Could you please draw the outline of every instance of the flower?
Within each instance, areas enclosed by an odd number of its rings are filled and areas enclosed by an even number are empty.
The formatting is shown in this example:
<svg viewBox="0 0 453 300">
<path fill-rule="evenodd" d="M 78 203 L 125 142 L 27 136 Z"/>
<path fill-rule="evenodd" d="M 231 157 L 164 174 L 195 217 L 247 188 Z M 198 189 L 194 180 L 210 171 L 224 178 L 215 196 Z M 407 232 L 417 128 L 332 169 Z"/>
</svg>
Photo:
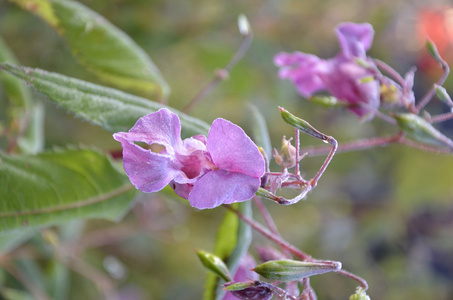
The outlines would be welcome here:
<svg viewBox="0 0 453 300">
<path fill-rule="evenodd" d="M 239 126 L 220 118 L 214 121 L 207 137 L 198 135 L 182 140 L 180 136 L 181 128 L 178 116 L 165 108 L 158 111 L 147 115 L 139 119 L 129 132 L 120 132 L 113 135 L 114 139 L 122 143 L 123 151 L 123 166 L 132 183 L 141 191 L 149 193 L 159 191 L 169 184 L 179 196 L 189 200 L 191 206 L 201 209 L 212 208 L 225 204 L 248 200 L 255 194 L 260 185 L 260 179 L 264 172 L 264 160 L 257 147 Z M 162 151 L 156 152 L 149 149 L 159 144 Z M 147 147 L 141 147 L 137 142 L 145 143 Z"/>
<path fill-rule="evenodd" d="M 363 119 L 372 118 L 379 105 L 380 98 L 379 87 L 379 82 L 374 76 L 377 68 L 371 59 L 367 58 L 366 52 L 371 46 L 374 34 L 373 27 L 369 24 L 342 23 L 337 27 L 336 32 L 341 48 L 341 52 L 333 58 L 324 60 L 314 55 L 299 52 L 289 53 L 282 52 L 275 56 L 274 63 L 280 68 L 278 76 L 282 79 L 290 79 L 296 86 L 299 93 L 303 96 L 308 98 L 318 91 L 326 90 L 341 101 L 348 103 L 349 110 Z"/>
</svg>

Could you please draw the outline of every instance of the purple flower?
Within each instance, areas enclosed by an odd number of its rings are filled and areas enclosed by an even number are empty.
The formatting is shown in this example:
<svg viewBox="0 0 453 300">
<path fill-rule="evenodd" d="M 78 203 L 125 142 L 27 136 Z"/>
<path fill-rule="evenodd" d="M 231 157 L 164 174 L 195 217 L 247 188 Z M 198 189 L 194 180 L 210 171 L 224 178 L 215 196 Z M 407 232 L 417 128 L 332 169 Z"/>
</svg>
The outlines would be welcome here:
<svg viewBox="0 0 453 300">
<path fill-rule="evenodd" d="M 341 48 L 341 52 L 333 58 L 325 60 L 313 55 L 299 52 L 289 53 L 282 52 L 275 56 L 274 63 L 280 68 L 279 75 L 281 79 L 290 79 L 296 86 L 299 93 L 303 96 L 308 98 L 318 91 L 326 90 L 341 101 L 349 103 L 349 110 L 364 119 L 371 118 L 379 106 L 380 95 L 379 90 L 379 81 L 374 78 L 375 66 L 371 59 L 367 58 L 366 52 L 371 46 L 374 34 L 373 27 L 369 24 L 342 23 L 337 27 L 336 32 Z M 370 66 L 365 67 L 357 62 L 358 59 Z"/>
<path fill-rule="evenodd" d="M 177 194 L 188 200 L 192 206 L 200 209 L 211 208 L 224 204 L 248 200 L 255 194 L 260 185 L 260 179 L 265 170 L 264 160 L 257 147 L 240 127 L 224 119 L 216 119 L 213 123 L 207 137 L 198 135 L 182 140 L 180 136 L 181 128 L 178 116 L 164 108 L 156 112 L 147 115 L 139 119 L 129 132 L 120 132 L 113 135 L 114 139 L 122 143 L 123 151 L 123 166 L 132 183 L 140 190 L 147 193 L 159 191 L 169 184 Z M 160 145 L 161 151 L 155 152 L 147 148 Z M 137 142 L 145 143 L 146 147 L 138 146 Z"/>
</svg>

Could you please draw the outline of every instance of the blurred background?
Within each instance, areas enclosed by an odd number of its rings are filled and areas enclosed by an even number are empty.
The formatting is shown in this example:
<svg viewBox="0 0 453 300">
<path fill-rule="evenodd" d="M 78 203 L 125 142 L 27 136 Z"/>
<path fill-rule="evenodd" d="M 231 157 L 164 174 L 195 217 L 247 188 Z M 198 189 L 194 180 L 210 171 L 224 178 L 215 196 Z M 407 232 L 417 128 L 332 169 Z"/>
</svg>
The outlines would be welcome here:
<svg viewBox="0 0 453 300">
<path fill-rule="evenodd" d="M 229 119 L 251 133 L 248 103 L 255 104 L 266 119 L 273 146 L 279 149 L 283 135 L 291 137 L 294 131 L 281 120 L 277 106 L 283 106 L 341 143 L 358 139 L 395 133 L 396 129 L 377 119 L 367 123 L 360 123 L 357 117 L 346 111 L 325 109 L 302 99 L 290 82 L 279 80 L 272 58 L 280 51 L 303 51 L 327 58 L 334 56 L 340 49 L 333 29 L 339 22 L 369 22 L 375 27 L 375 38 L 369 55 L 384 61 L 403 74 L 413 66 L 417 67 L 414 91 L 418 100 L 441 75 L 441 70 L 423 48 L 428 35 L 437 45 L 441 54 L 449 63 L 453 63 L 453 8 L 448 1 L 358 0 L 211 1 L 137 0 L 81 0 L 84 4 L 102 15 L 133 38 L 151 57 L 171 87 L 169 105 L 181 110 L 213 76 L 215 70 L 224 67 L 243 40 L 237 29 L 237 15 L 246 14 L 254 32 L 254 42 L 244 58 L 232 71 L 228 80 L 222 83 L 193 110 L 192 115 L 210 123 L 217 117 Z M 363 151 L 337 154 L 316 188 L 305 200 L 289 207 L 266 203 L 283 237 L 314 257 L 341 261 L 344 268 L 369 281 L 371 299 L 453 299 L 453 160 L 451 156 L 429 153 L 399 145 Z M 124 299 L 201 299 L 206 274 L 193 249 L 213 250 L 217 228 L 225 211 L 221 208 L 199 212 L 169 194 L 161 193 L 142 196 L 122 222 L 117 224 L 96 220 L 53 229 L 57 233 L 67 232 L 69 251 L 74 251 L 86 263 L 111 276 Z M 13 50 L 22 65 L 36 67 L 103 84 L 80 66 L 54 31 L 38 18 L 8 2 L 0 1 L 0 35 Z M 46 148 L 70 144 L 92 145 L 108 151 L 120 150 L 120 146 L 108 132 L 74 118 L 43 99 L 46 105 Z M 336 274 L 313 276 L 312 283 L 320 299 L 347 299 L 356 287 L 356 282 Z M 96 284 L 76 273 L 68 273 L 67 299 L 100 299 Z M 314 176 L 325 158 L 321 156 L 305 158 L 300 165 L 306 179 Z M 29 259 L 38 259 L 44 272 L 52 269 L 54 262 L 48 257 L 29 255 Z M 22 246 L 23 250 L 46 247 L 38 233 L 35 239 Z M 434 99 L 426 109 L 432 114 L 445 112 L 444 106 Z M 453 138 L 453 122 L 444 122 L 439 127 L 442 132 Z M 322 142 L 302 135 L 302 146 L 321 146 Z M 271 244 L 256 234 L 250 252 L 256 254 L 255 246 Z M 453 83 L 450 77 L 445 87 L 453 94 Z"/>
</svg>

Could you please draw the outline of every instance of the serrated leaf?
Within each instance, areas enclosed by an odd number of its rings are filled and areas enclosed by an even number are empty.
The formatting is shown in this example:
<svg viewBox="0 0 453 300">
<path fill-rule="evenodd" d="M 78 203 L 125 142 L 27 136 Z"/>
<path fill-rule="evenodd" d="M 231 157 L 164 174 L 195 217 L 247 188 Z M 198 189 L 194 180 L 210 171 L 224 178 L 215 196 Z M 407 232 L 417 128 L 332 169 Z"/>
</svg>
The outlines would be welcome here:
<svg viewBox="0 0 453 300">
<path fill-rule="evenodd" d="M 135 195 L 135 189 L 129 182 L 127 176 L 114 166 L 107 156 L 97 151 L 89 150 L 68 149 L 45 152 L 38 155 L 12 155 L 0 154 L 0 214 L 0 233 L 23 228 L 39 227 L 67 222 L 74 219 L 101 218 L 112 220 L 118 220 L 128 209 Z"/>
<path fill-rule="evenodd" d="M 55 73 L 49 72 L 43 70 L 24 67 L 20 67 L 8 64 L 0 64 L 0 68 L 25 81 L 39 92 L 45 95 L 52 101 L 83 119 L 97 125 L 111 132 L 128 131 L 135 123 L 138 119 L 147 114 L 158 110 L 161 108 L 166 107 L 179 116 L 182 127 L 182 136 L 187 137 L 196 134 L 207 134 L 209 130 L 209 125 L 202 121 L 184 114 L 176 110 L 161 104 L 111 88 L 105 87 Z"/>
<path fill-rule="evenodd" d="M 167 84 L 161 75 L 158 69 L 143 49 L 138 46 L 129 36 L 112 24 L 102 16 L 76 1 L 64 0 L 10 0 L 25 9 L 36 14 L 56 30 L 68 45 L 71 51 L 81 64 L 105 81 L 115 85 L 120 88 L 134 90 L 153 97 L 164 98 L 168 95 L 169 89 Z"/>
<path fill-rule="evenodd" d="M 3 91 L 9 99 L 13 105 L 17 106 L 24 107 L 28 106 L 31 102 L 29 90 L 25 87 L 24 83 L 19 80 L 11 75 L 6 73 L 0 73 L 0 82 Z M 8 62 L 12 63 L 17 64 L 17 61 L 14 55 L 4 41 L 0 37 L 0 62 Z"/>
</svg>

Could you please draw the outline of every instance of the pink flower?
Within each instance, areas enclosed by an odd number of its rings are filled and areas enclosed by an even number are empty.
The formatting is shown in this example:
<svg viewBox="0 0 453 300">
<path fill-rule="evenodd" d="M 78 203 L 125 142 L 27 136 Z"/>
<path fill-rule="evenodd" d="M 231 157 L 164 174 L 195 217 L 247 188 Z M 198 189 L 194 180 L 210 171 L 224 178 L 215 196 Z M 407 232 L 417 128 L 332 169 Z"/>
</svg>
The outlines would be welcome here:
<svg viewBox="0 0 453 300">
<path fill-rule="evenodd" d="M 365 24 L 343 23 L 337 27 L 336 31 L 341 48 L 341 52 L 333 58 L 325 60 L 313 55 L 299 52 L 289 53 L 282 52 L 276 55 L 273 62 L 280 68 L 278 76 L 282 79 L 290 79 L 296 86 L 301 95 L 308 98 L 318 91 L 326 90 L 341 101 L 346 101 L 349 105 L 349 110 L 361 117 L 365 119 L 372 117 L 379 106 L 380 93 L 379 92 L 379 81 L 373 78 L 376 69 L 374 64 L 371 59 L 367 58 L 366 52 L 371 46 L 374 34 L 373 27 L 369 24 Z M 358 59 L 369 65 L 369 67 L 365 67 L 357 62 Z"/>
<path fill-rule="evenodd" d="M 158 191 L 170 184 L 177 194 L 188 200 L 192 206 L 200 209 L 211 208 L 224 204 L 248 200 L 255 194 L 260 185 L 260 179 L 265 170 L 264 160 L 256 146 L 240 127 L 224 119 L 216 119 L 213 123 L 207 137 L 198 135 L 182 140 L 180 136 L 181 128 L 178 116 L 164 108 L 156 112 L 147 115 L 139 119 L 129 132 L 120 132 L 113 135 L 114 139 L 122 143 L 123 151 L 123 166 L 132 183 L 141 191 L 149 193 Z M 147 145 L 160 145 L 163 149 L 159 152 L 154 152 L 137 145 L 136 142 L 141 142 Z"/>
</svg>

